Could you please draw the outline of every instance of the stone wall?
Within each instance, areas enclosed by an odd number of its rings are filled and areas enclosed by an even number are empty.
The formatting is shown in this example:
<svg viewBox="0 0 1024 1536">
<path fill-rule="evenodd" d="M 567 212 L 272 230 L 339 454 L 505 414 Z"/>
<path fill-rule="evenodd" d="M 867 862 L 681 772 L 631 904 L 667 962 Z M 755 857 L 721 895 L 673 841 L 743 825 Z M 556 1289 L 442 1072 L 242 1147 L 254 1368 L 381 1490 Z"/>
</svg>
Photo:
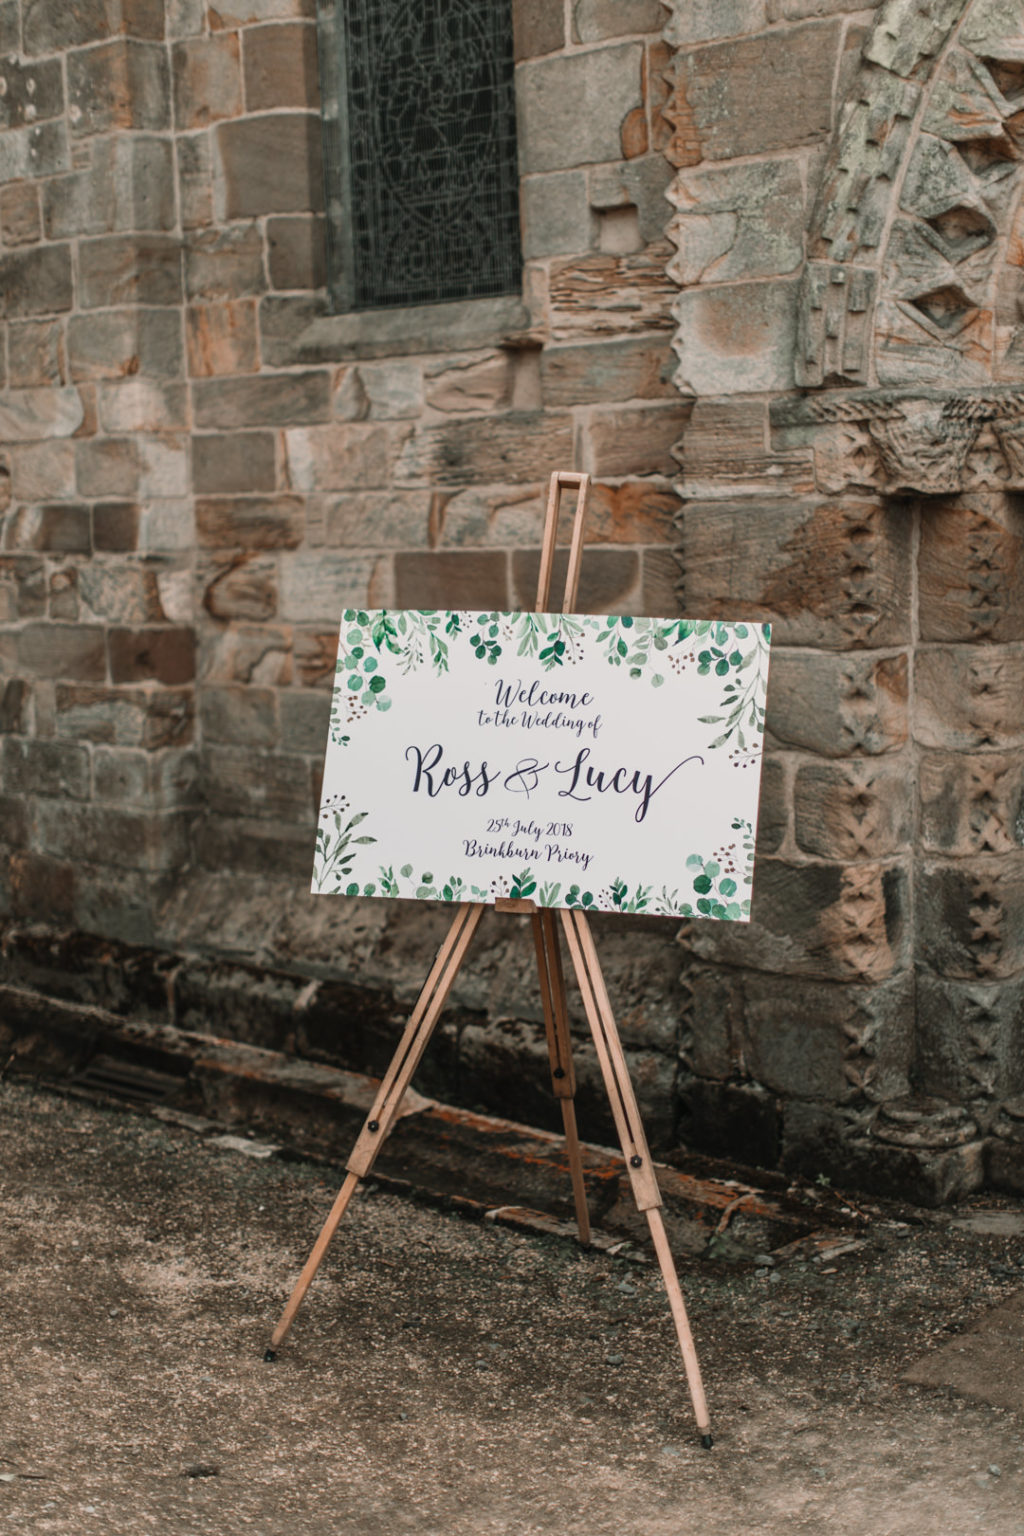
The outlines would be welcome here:
<svg viewBox="0 0 1024 1536">
<path fill-rule="evenodd" d="M 666 219 L 666 48 L 659 0 L 517 0 L 515 7 L 525 273 L 521 298 L 333 316 L 325 303 L 316 25 L 312 0 L 103 0 L 70 8 L 36 0 L 0 0 L 0 302 L 2 309 L 0 628 L 0 898 L 8 978 L 20 986 L 106 992 L 157 1016 L 380 1069 L 448 914 L 400 904 L 315 902 L 306 895 L 340 609 L 349 604 L 499 608 L 532 604 L 546 477 L 560 467 L 594 475 L 593 518 L 580 602 L 595 611 L 676 612 L 673 451 L 691 408 L 674 387 Z M 462 982 L 430 1082 L 438 1092 L 512 1112 L 550 1117 L 528 934 L 512 919 L 491 924 Z M 671 927 L 642 924 L 604 939 L 641 1090 L 659 1143 L 672 1142 L 680 990 Z M 154 952 L 177 958 L 158 988 L 130 988 Z M 361 986 L 320 1004 L 328 978 Z M 40 961 L 43 930 L 79 935 L 53 944 Z M 584 1110 L 597 1077 L 584 1052 Z M 610 1135 L 609 1120 L 594 1111 L 591 1133 Z"/>
<path fill-rule="evenodd" d="M 1021 397 L 1021 151 L 1018 121 L 1024 7 L 995 0 L 890 0 L 873 11 L 827 0 L 697 6 L 678 0 L 667 34 L 677 46 L 672 100 L 676 258 L 678 383 L 696 402 L 681 444 L 685 506 L 679 517 L 686 610 L 771 619 L 775 641 L 754 924 L 742 935 L 704 925 L 692 934 L 686 1097 L 694 1135 L 730 1146 L 743 1126 L 756 1159 L 943 1196 L 975 1187 L 986 1177 L 1019 1189 L 1024 1078 L 1023 755 L 1019 700 L 1024 632 L 1018 575 L 1024 537 L 1018 440 Z"/>
</svg>

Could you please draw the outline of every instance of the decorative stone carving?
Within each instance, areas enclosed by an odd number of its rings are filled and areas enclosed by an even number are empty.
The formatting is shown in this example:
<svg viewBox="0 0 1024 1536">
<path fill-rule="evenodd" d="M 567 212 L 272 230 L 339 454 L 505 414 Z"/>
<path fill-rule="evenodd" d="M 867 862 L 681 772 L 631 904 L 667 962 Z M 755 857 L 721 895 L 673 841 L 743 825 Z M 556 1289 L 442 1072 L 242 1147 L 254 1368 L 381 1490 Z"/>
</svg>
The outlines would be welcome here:
<svg viewBox="0 0 1024 1536">
<path fill-rule="evenodd" d="M 1018 56 L 1024 31 L 1024 12 L 1018 0 L 888 0 L 865 47 L 862 70 L 833 142 L 808 232 L 808 262 L 802 286 L 796 362 L 797 383 L 813 387 L 857 384 L 980 385 L 991 377 L 1020 375 L 1024 361 L 1020 316 L 1008 299 L 1020 286 L 1019 272 L 1009 273 L 997 231 L 1005 229 L 1023 189 Z"/>
<path fill-rule="evenodd" d="M 837 392 L 773 402 L 770 420 L 789 446 L 798 440 L 813 446 L 816 484 L 822 491 L 837 492 L 851 488 L 900 493 L 947 495 L 978 489 L 1024 490 L 1024 388 L 995 386 L 973 392 L 947 393 L 938 390 Z"/>
</svg>

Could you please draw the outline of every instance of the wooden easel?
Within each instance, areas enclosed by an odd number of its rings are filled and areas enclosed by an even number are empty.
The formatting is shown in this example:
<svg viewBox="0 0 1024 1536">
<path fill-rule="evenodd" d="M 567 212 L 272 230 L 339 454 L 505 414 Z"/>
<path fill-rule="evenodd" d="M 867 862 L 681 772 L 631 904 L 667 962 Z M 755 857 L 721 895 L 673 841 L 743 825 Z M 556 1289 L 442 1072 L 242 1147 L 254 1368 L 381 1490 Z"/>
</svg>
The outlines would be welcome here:
<svg viewBox="0 0 1024 1536">
<path fill-rule="evenodd" d="M 698 1429 L 705 1449 L 713 1445 L 699 1365 L 680 1286 L 661 1214 L 662 1199 L 589 924 L 581 909 L 558 910 L 592 1035 L 637 1207 L 647 1217 L 675 1325 Z M 487 904 L 466 902 L 458 908 L 348 1162 L 346 1178 L 273 1333 L 265 1358 L 273 1361 L 360 1181 L 367 1176 L 400 1110 L 402 1100 L 425 1050 Z M 580 1243 L 590 1243 L 590 1227 L 574 1105 L 575 1085 L 565 987 L 555 912 L 523 899 L 497 899 L 496 910 L 532 915 L 553 1090 L 561 1105 Z M 551 477 L 535 611 L 548 612 L 563 488 L 576 487 L 577 496 L 562 612 L 574 611 L 580 571 L 589 482 L 586 474 L 556 473 Z"/>
</svg>

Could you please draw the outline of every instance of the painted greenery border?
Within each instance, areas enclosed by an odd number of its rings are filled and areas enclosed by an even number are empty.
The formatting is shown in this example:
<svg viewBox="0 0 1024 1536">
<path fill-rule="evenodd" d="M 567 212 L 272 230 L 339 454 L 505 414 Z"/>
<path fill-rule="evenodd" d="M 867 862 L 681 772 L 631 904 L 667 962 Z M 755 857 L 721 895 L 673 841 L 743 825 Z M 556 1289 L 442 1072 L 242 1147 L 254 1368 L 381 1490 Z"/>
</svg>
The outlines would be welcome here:
<svg viewBox="0 0 1024 1536">
<path fill-rule="evenodd" d="M 763 733 L 770 627 L 766 624 L 726 624 L 719 621 L 662 620 L 628 616 L 591 616 L 437 610 L 351 610 L 343 613 L 330 725 L 331 742 L 344 747 L 351 740 L 346 728 L 370 710 L 389 710 L 388 673 L 405 674 L 428 667 L 436 676 L 448 671 L 452 645 L 467 643 L 480 663 L 494 666 L 503 655 L 537 658 L 547 673 L 582 660 L 586 635 L 593 634 L 609 666 L 626 669 L 631 678 L 660 688 L 674 650 L 690 640 L 699 675 L 714 673 L 724 681 L 719 713 L 699 719 L 724 728 L 710 745 L 718 748 L 732 741 L 731 761 L 752 760 Z M 317 893 L 488 902 L 500 897 L 529 898 L 539 905 L 734 920 L 749 918 L 754 834 L 750 822 L 734 820 L 737 842 L 711 855 L 691 854 L 685 861 L 686 881 L 682 890 L 639 886 L 633 891 L 618 876 L 597 893 L 576 883 L 545 881 L 528 868 L 482 888 L 456 873 L 443 877 L 406 866 L 380 865 L 377 879 L 360 882 L 349 878 L 357 847 L 377 841 L 362 826 L 370 813 L 363 810 L 345 820 L 346 808 L 322 807 L 317 831 L 313 889 Z"/>
</svg>

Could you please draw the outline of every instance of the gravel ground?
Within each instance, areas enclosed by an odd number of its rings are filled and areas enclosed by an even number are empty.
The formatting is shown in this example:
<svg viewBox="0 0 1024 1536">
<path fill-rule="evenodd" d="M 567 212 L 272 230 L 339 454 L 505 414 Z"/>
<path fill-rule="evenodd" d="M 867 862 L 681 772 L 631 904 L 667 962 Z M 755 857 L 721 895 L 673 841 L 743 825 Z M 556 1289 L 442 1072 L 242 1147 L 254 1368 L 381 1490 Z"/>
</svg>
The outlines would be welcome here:
<svg viewBox="0 0 1024 1536">
<path fill-rule="evenodd" d="M 755 1268 L 680 1261 L 715 1427 L 713 1452 L 697 1443 L 661 1280 L 654 1266 L 467 1219 L 370 1187 L 358 1195 L 276 1363 L 263 1363 L 262 1351 L 341 1177 L 303 1162 L 260 1161 L 144 1116 L 70 1100 L 10 1081 L 0 1085 L 0 1530 L 126 1536 L 153 1532 L 277 1536 L 459 1536 L 483 1532 L 514 1536 L 758 1536 L 792 1531 L 825 1536 L 1024 1536 L 1024 1413 L 901 1378 L 915 1362 L 971 1349 L 971 1326 L 1024 1285 L 1024 1214 L 1012 1201 L 977 1202 L 1001 1210 L 998 1234 L 966 1229 L 944 1215 L 873 1213 L 864 1249 L 829 1262 Z M 995 1401 L 1024 1401 L 1013 1339 Z"/>
</svg>

